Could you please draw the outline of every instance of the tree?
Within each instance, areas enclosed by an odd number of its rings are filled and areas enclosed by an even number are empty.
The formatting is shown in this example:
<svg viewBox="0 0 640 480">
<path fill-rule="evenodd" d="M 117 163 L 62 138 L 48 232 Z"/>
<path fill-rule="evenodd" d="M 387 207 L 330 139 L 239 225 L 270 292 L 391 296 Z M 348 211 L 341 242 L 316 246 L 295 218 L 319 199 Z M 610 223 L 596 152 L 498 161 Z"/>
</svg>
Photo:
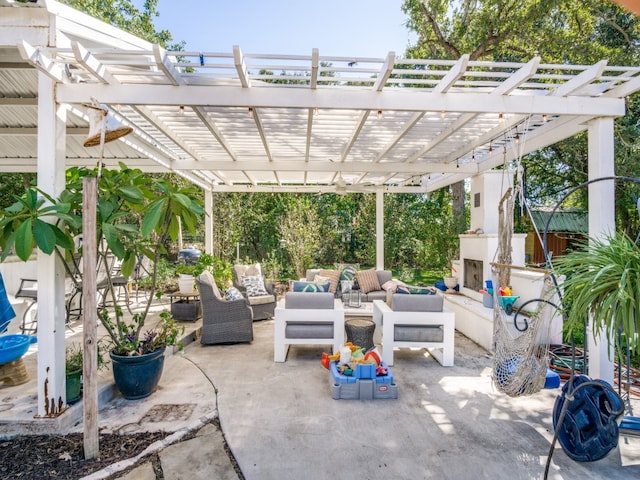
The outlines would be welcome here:
<svg viewBox="0 0 640 480">
<path fill-rule="evenodd" d="M 296 275 L 300 278 L 305 276 L 306 269 L 312 265 L 315 259 L 314 257 L 320 242 L 318 218 L 315 211 L 311 207 L 311 203 L 308 197 L 298 197 L 296 201 L 292 201 L 285 216 L 280 226 L 281 240 L 289 254 L 291 263 L 294 264 Z"/>
<path fill-rule="evenodd" d="M 606 58 L 610 64 L 637 65 L 640 61 L 640 21 L 638 17 L 607 1 L 597 0 L 569 0 L 562 2 L 551 0 L 480 0 L 474 1 L 406 0 L 402 8 L 409 16 L 408 27 L 418 33 L 418 41 L 405 52 L 409 58 L 437 58 L 456 59 L 468 53 L 471 60 L 526 61 L 539 54 L 543 63 L 591 64 Z M 587 136 L 583 134 L 533 153 L 522 160 L 527 170 L 528 193 L 534 203 L 553 202 L 562 190 L 587 180 Z M 628 99 L 629 108 L 627 116 L 616 120 L 616 168 L 618 175 L 640 171 L 639 148 L 640 112 L 637 93 Z M 638 228 L 637 214 L 628 210 L 634 204 L 632 194 L 638 187 L 629 186 L 617 190 L 617 216 L 627 226 L 631 217 L 635 220 L 630 224 Z M 462 206 L 459 186 L 455 185 L 454 189 L 454 215 L 461 219 Z M 586 195 L 578 195 L 577 203 L 586 208 Z"/>
<path fill-rule="evenodd" d="M 168 30 L 157 30 L 153 24 L 154 18 L 159 16 L 157 8 L 158 0 L 145 0 L 142 10 L 137 9 L 131 0 L 61 0 L 61 2 L 139 37 L 174 51 L 183 50 L 184 41 L 173 44 L 169 43 L 174 39 Z"/>
</svg>

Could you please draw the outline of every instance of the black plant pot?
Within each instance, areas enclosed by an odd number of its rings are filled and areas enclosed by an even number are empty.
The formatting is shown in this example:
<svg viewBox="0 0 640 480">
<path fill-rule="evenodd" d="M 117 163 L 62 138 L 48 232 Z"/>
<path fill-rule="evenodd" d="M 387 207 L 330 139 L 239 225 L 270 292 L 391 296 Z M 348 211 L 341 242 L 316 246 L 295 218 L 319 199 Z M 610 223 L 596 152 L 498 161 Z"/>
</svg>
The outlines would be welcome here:
<svg viewBox="0 0 640 480">
<path fill-rule="evenodd" d="M 155 390 L 162 374 L 165 348 L 164 347 L 151 353 L 138 356 L 121 356 L 110 352 L 115 383 L 124 398 L 133 400 L 147 397 Z"/>
</svg>

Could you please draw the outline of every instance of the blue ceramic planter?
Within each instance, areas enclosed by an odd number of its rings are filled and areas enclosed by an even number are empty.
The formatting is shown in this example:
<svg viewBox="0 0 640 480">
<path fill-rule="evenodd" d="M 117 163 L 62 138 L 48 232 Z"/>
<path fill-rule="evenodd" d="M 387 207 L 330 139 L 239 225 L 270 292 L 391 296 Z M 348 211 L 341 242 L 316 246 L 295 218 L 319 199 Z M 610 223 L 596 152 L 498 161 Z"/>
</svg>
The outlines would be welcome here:
<svg viewBox="0 0 640 480">
<path fill-rule="evenodd" d="M 139 356 L 127 356 L 115 355 L 112 351 L 110 354 L 115 383 L 124 398 L 133 400 L 148 397 L 155 389 L 160 379 L 163 369 L 165 348 L 164 347 L 151 353 Z"/>
</svg>

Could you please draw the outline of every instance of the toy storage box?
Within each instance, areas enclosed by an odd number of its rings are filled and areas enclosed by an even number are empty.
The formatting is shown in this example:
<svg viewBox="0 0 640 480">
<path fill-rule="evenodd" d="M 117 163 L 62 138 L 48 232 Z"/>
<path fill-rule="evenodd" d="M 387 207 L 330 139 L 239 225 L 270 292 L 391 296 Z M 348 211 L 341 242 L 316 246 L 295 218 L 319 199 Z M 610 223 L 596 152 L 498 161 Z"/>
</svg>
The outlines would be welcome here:
<svg viewBox="0 0 640 480">
<path fill-rule="evenodd" d="M 337 369 L 336 362 L 332 361 L 330 365 L 330 385 L 333 399 L 358 399 L 362 400 L 381 399 L 397 399 L 397 386 L 394 382 L 392 373 L 389 367 L 387 367 L 387 375 L 381 376 L 376 376 L 376 366 L 372 364 L 357 364 L 352 376 L 348 376 L 340 374 Z M 383 362 L 382 366 L 386 366 Z"/>
</svg>

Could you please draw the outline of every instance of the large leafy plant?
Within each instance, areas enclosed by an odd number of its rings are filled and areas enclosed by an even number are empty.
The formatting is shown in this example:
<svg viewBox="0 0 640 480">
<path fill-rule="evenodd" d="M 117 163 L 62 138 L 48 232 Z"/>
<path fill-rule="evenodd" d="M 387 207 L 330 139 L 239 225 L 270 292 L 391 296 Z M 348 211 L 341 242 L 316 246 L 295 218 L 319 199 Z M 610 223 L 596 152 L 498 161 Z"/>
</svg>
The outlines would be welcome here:
<svg viewBox="0 0 640 480">
<path fill-rule="evenodd" d="M 616 342 L 621 332 L 629 341 L 629 347 L 637 351 L 639 347 L 636 338 L 640 329 L 640 248 L 625 233 L 618 233 L 599 239 L 591 239 L 580 245 L 578 249 L 553 261 L 558 273 L 566 275 L 566 279 L 562 285 L 568 333 L 582 330 L 590 315 L 593 320 L 591 324 L 593 332 L 596 337 L 604 332 L 608 338 Z"/>
<path fill-rule="evenodd" d="M 179 337 L 179 328 L 168 314 L 162 315 L 160 323 L 152 330 L 144 330 L 157 284 L 158 259 L 166 252 L 165 245 L 168 240 L 176 241 L 180 226 L 193 233 L 204 211 L 197 199 L 195 187 L 184 187 L 161 178 L 148 175 L 137 169 L 129 169 L 122 163 L 119 170 L 103 169 L 97 183 L 98 197 L 96 208 L 97 238 L 97 255 L 102 265 L 111 266 L 115 257 L 121 265 L 118 275 L 130 278 L 141 256 L 146 256 L 152 260 L 150 294 L 142 312 L 134 314 L 130 322 L 125 321 L 122 309 L 118 306 L 113 281 L 115 273 L 108 267 L 106 294 L 114 307 L 111 311 L 102 306 L 99 314 L 112 342 L 114 352 L 123 355 L 136 355 L 147 353 L 163 346 L 175 344 Z M 0 261 L 13 249 L 19 258 L 26 261 L 36 247 L 46 254 L 55 254 L 64 259 L 69 272 L 81 270 L 74 263 L 82 252 L 82 244 L 76 240 L 82 236 L 82 181 L 85 176 L 96 175 L 96 171 L 82 168 L 72 168 L 67 172 L 66 187 L 57 200 L 34 188 L 30 188 L 11 206 L 4 210 L 0 219 Z"/>
</svg>

